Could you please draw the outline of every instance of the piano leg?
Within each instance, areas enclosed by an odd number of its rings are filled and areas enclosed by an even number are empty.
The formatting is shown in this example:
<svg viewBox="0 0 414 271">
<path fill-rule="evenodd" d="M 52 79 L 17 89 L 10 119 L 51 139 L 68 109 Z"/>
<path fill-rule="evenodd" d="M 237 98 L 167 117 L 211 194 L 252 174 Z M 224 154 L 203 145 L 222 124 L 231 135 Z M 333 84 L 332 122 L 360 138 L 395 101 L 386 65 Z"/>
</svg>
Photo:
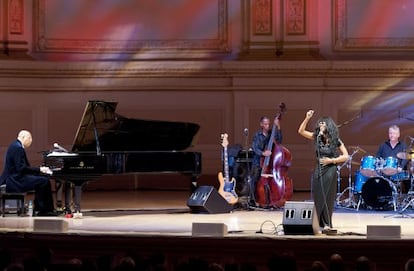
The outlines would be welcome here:
<svg viewBox="0 0 414 271">
<path fill-rule="evenodd" d="M 74 205 L 75 203 L 74 209 L 75 213 L 81 212 L 81 208 L 80 203 L 81 201 L 82 185 L 78 184 L 75 184 L 74 193 Z"/>
<path fill-rule="evenodd" d="M 56 206 L 58 210 L 61 210 L 63 208 L 62 203 L 63 185 L 64 184 L 60 181 L 55 181 L 56 197 Z"/>
<path fill-rule="evenodd" d="M 64 211 L 66 214 L 70 214 L 72 213 L 71 210 L 72 192 L 71 187 L 72 189 L 72 186 L 70 182 L 64 182 L 65 190 L 65 204 Z"/>
<path fill-rule="evenodd" d="M 71 183 L 63 180 L 60 180 L 56 181 L 56 204 L 57 210 L 65 213 L 66 214 L 71 214 L 71 204 L 72 198 L 71 187 Z M 64 191 L 64 199 L 65 197 L 64 207 L 62 204 L 62 197 Z"/>
</svg>

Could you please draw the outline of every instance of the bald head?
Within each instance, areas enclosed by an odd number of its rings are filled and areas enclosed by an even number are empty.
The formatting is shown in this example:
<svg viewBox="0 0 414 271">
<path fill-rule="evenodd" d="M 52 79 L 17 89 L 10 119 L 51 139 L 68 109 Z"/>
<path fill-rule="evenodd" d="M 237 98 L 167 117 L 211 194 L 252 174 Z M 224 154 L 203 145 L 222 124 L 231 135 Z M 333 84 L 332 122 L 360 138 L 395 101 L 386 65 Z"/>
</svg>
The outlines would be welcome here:
<svg viewBox="0 0 414 271">
<path fill-rule="evenodd" d="M 21 142 L 25 149 L 31 146 L 32 140 L 32 136 L 30 132 L 26 130 L 21 130 L 18 134 L 18 135 L 17 139 Z"/>
</svg>

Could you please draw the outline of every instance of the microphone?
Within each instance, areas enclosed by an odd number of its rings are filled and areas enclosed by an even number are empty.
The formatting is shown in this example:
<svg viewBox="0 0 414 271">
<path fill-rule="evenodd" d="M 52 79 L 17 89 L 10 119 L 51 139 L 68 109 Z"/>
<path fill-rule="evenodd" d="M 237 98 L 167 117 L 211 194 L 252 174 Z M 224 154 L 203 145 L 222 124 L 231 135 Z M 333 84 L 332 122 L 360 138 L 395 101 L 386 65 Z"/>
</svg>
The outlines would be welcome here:
<svg viewBox="0 0 414 271">
<path fill-rule="evenodd" d="M 68 152 L 68 150 L 67 150 L 63 147 L 58 144 L 59 143 L 54 143 L 53 145 L 55 149 L 57 149 L 64 152 Z"/>
<path fill-rule="evenodd" d="M 248 136 L 249 131 L 248 128 L 244 128 L 244 135 L 247 136 Z"/>
</svg>

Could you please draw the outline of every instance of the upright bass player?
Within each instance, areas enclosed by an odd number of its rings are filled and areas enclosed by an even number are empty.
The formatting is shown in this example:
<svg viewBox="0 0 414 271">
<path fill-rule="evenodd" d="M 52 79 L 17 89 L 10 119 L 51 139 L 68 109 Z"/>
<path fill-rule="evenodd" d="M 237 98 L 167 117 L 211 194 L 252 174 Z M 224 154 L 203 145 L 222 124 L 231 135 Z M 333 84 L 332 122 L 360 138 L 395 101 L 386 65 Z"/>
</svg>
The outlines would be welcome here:
<svg viewBox="0 0 414 271">
<path fill-rule="evenodd" d="M 253 154 L 252 173 L 253 187 L 255 194 L 255 202 L 251 201 L 251 205 L 267 208 L 278 208 L 283 206 L 287 198 L 291 197 L 293 191 L 291 179 L 287 177 L 287 170 L 290 165 L 291 160 L 291 156 L 289 151 L 281 145 L 282 139 L 282 134 L 280 122 L 281 115 L 286 108 L 284 102 L 280 106 L 280 112 L 274 119 L 273 126 L 270 130 L 270 119 L 263 116 L 260 120 L 261 129 L 254 135 L 252 144 Z M 288 179 L 288 183 L 286 186 L 286 179 Z"/>
</svg>

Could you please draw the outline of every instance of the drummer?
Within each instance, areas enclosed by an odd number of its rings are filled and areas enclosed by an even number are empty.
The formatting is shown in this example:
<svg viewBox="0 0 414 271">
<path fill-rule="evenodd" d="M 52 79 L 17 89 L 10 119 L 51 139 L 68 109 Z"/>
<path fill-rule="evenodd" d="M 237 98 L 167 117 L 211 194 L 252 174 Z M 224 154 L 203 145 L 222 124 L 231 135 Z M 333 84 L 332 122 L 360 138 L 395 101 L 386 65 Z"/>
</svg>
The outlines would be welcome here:
<svg viewBox="0 0 414 271">
<path fill-rule="evenodd" d="M 402 159 L 397 156 L 398 153 L 404 153 L 407 151 L 407 147 L 405 143 L 399 140 L 400 136 L 400 130 L 399 126 L 395 125 L 391 125 L 388 130 L 388 140 L 381 144 L 377 152 L 377 157 L 385 160 L 390 157 L 396 158 L 398 162 L 397 169 L 396 167 L 397 172 L 406 171 L 407 169 L 408 159 Z"/>
</svg>

